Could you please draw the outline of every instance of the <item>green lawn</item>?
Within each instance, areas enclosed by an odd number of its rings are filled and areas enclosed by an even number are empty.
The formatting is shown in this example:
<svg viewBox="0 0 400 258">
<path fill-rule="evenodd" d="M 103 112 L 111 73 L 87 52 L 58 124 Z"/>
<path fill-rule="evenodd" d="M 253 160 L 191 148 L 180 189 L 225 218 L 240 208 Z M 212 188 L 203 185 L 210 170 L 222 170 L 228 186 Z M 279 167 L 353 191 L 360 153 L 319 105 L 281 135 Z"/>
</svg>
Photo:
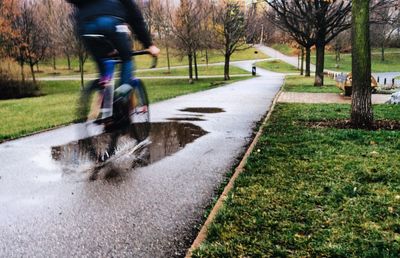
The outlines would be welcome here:
<svg viewBox="0 0 400 258">
<path fill-rule="evenodd" d="M 76 112 L 80 88 L 78 81 L 55 81 L 53 82 L 42 82 L 41 86 L 44 96 L 32 98 L 5 100 L 0 101 L 0 116 L 3 120 L 0 124 L 0 141 L 15 138 L 38 131 L 54 127 L 71 123 L 77 119 Z M 144 80 L 147 88 L 150 101 L 154 102 L 163 100 L 186 94 L 214 88 L 226 83 L 221 79 L 203 79 L 193 84 L 188 84 L 188 79 L 167 79 L 163 80 Z M 244 79 L 246 78 L 233 78 L 230 82 Z"/>
<path fill-rule="evenodd" d="M 206 242 L 194 253 L 194 257 L 399 257 L 400 247 L 400 131 L 371 131 L 325 128 L 313 129 L 302 125 L 306 121 L 316 121 L 349 117 L 350 105 L 325 105 L 279 104 L 276 108 L 245 168 L 210 228 Z M 382 105 L 374 107 L 376 118 L 400 120 L 400 106 Z"/>
<path fill-rule="evenodd" d="M 372 49 L 372 72 L 393 72 L 400 71 L 400 48 L 389 48 L 385 49 L 385 60 L 383 63 L 381 60 L 381 50 L 376 48 Z M 351 54 L 347 53 L 341 54 L 341 61 L 338 63 L 339 67 L 336 66 L 336 57 L 334 51 L 326 50 L 325 65 L 325 69 L 337 71 L 350 72 L 351 70 Z M 287 44 L 275 44 L 271 46 L 271 47 L 287 55 L 292 55 L 296 51 Z M 311 62 L 315 65 L 315 50 L 312 50 Z"/>
<path fill-rule="evenodd" d="M 314 77 L 294 76 L 287 76 L 285 82 L 285 84 L 283 88 L 283 91 L 290 92 L 296 92 L 319 93 L 340 93 L 341 91 L 340 89 L 336 87 L 336 82 L 332 79 L 327 76 L 325 76 L 325 86 L 320 87 L 316 87 L 312 84 L 314 84 Z"/>
<path fill-rule="evenodd" d="M 79 73 L 77 71 L 78 63 L 76 59 L 72 59 L 72 70 L 67 70 L 67 62 L 66 58 L 58 58 L 56 62 L 57 64 L 57 69 L 55 72 L 53 69 L 51 60 L 40 63 L 39 70 L 43 71 L 37 74 L 40 78 L 41 77 L 52 75 L 75 75 Z M 265 54 L 258 52 L 258 54 L 255 54 L 256 48 L 247 48 L 241 51 L 237 51 L 231 56 L 231 61 L 249 60 L 256 59 L 263 59 L 268 58 Z M 171 50 L 170 56 L 170 60 L 171 66 L 180 66 L 188 64 L 187 57 L 182 58 L 178 56 L 178 52 L 175 50 Z M 150 67 L 152 61 L 150 56 L 139 56 L 135 58 L 136 69 L 145 69 Z M 209 63 L 213 63 L 224 62 L 224 55 L 219 51 L 213 50 L 208 52 L 209 58 Z M 165 49 L 163 48 L 158 60 L 158 67 L 167 67 L 167 58 Z M 88 60 L 85 64 L 85 73 L 96 73 L 96 67 L 92 60 L 88 58 Z M 199 52 L 198 55 L 198 64 L 206 64 L 205 52 Z"/>
<path fill-rule="evenodd" d="M 270 71 L 282 73 L 292 73 L 300 71 L 295 67 L 282 61 L 278 60 L 274 60 L 272 61 L 268 61 L 258 62 L 257 61 L 256 66 Z"/>
<path fill-rule="evenodd" d="M 398 52 L 388 51 L 385 56 L 386 60 L 382 63 L 380 53 L 376 52 L 372 52 L 372 72 L 393 72 L 400 71 L 400 53 Z M 334 55 L 327 55 L 325 59 L 326 60 L 325 65 L 325 69 L 333 70 L 338 71 L 345 71 L 347 72 L 351 71 L 351 55 L 347 54 L 341 56 L 341 60 L 339 63 L 339 67 L 336 67 L 336 61 Z M 315 57 L 312 57 L 312 60 L 315 60 Z"/>
<path fill-rule="evenodd" d="M 140 77 L 141 76 L 187 76 L 188 74 L 188 69 L 186 68 L 176 68 L 171 70 L 169 74 L 167 70 L 159 70 L 147 71 L 149 70 L 142 71 L 138 71 L 137 70 L 136 75 Z M 214 66 L 199 66 L 198 69 L 199 76 L 206 76 L 219 75 L 223 78 L 224 70 L 224 66 L 216 66 L 212 65 Z M 231 65 L 230 68 L 230 75 L 241 74 L 250 74 L 250 72 L 244 70 L 237 67 Z"/>
</svg>

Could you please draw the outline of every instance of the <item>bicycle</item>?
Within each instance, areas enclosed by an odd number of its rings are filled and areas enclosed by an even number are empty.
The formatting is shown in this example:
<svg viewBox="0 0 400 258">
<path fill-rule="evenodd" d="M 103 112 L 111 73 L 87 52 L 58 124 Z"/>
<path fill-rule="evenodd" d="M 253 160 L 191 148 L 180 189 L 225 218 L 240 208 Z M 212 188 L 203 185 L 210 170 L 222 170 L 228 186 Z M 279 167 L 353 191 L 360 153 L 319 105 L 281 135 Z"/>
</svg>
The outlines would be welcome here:
<svg viewBox="0 0 400 258">
<path fill-rule="evenodd" d="M 149 135 L 150 129 L 149 101 L 146 89 L 142 81 L 136 78 L 132 80 L 130 84 L 124 84 L 114 89 L 115 85 L 114 70 L 116 64 L 121 63 L 118 59 L 118 54 L 114 52 L 107 60 L 109 62 L 107 72 L 111 79 L 109 84 L 105 86 L 100 84 L 99 78 L 84 88 L 81 95 L 79 112 L 81 117 L 86 120 L 85 125 L 87 140 L 90 146 L 88 149 L 91 159 L 95 161 L 95 170 L 104 167 L 106 163 L 110 162 L 116 159 L 115 154 L 124 147 L 128 152 L 134 149 L 141 148 L 150 142 L 147 139 Z M 144 50 L 140 51 L 134 51 L 130 54 L 134 56 L 151 54 L 147 51 Z M 150 68 L 155 68 L 157 64 L 157 58 L 153 56 L 153 62 Z M 107 117 L 104 115 L 112 113 L 112 115 Z"/>
</svg>

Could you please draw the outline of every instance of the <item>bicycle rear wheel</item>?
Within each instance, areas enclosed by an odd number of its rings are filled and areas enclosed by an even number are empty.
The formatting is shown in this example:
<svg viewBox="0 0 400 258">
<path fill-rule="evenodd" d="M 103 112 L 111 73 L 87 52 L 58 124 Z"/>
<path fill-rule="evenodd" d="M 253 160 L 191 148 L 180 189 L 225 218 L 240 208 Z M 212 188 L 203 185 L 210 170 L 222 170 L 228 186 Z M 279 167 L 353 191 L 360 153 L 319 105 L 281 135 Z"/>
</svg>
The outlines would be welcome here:
<svg viewBox="0 0 400 258">
<path fill-rule="evenodd" d="M 136 139 L 140 142 L 146 139 L 149 135 L 151 127 L 149 105 L 149 101 L 146 89 L 142 80 L 136 79 L 132 82 L 133 89 L 130 95 L 129 102 L 129 115 L 131 126 L 131 131 Z"/>
<path fill-rule="evenodd" d="M 79 117 L 84 123 L 86 141 L 90 142 L 88 147 L 83 150 L 88 152 L 90 159 L 97 163 L 105 161 L 115 153 L 119 140 L 119 138 L 122 132 L 118 130 L 107 130 L 107 126 L 112 125 L 113 120 L 105 121 L 104 119 L 101 119 L 102 113 L 103 95 L 102 91 L 105 89 L 99 85 L 99 80 L 95 80 L 89 84 L 82 90 L 80 100 L 78 112 Z"/>
</svg>

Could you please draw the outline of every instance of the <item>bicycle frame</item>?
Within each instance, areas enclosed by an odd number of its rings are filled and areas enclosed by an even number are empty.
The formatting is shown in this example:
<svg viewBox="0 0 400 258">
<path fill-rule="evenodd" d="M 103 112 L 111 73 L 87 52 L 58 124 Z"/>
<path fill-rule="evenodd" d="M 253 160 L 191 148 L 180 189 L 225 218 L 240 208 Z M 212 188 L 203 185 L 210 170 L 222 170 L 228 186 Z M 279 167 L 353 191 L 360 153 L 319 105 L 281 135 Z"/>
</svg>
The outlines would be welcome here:
<svg viewBox="0 0 400 258">
<path fill-rule="evenodd" d="M 101 77 L 104 77 L 107 83 L 104 85 L 104 89 L 100 89 L 94 97 L 95 98 L 90 108 L 91 111 L 88 115 L 88 120 L 96 120 L 99 116 L 101 112 L 102 115 L 101 120 L 107 117 L 114 112 L 113 111 L 114 94 L 117 89 L 121 88 L 119 92 L 120 95 L 124 95 L 128 94 L 129 90 L 124 88 L 119 87 L 115 90 L 115 80 L 114 75 L 115 69 L 115 65 L 121 63 L 121 60 L 118 59 L 118 53 L 114 50 L 110 56 L 109 54 L 109 59 L 105 60 L 106 73 Z M 150 55 L 150 52 L 146 50 L 142 50 L 138 51 L 132 51 L 130 56 Z M 153 57 L 151 67 L 151 69 L 156 67 L 158 61 L 157 57 Z M 142 100 L 145 96 L 141 96 Z M 130 86 L 135 87 L 135 84 Z"/>
</svg>

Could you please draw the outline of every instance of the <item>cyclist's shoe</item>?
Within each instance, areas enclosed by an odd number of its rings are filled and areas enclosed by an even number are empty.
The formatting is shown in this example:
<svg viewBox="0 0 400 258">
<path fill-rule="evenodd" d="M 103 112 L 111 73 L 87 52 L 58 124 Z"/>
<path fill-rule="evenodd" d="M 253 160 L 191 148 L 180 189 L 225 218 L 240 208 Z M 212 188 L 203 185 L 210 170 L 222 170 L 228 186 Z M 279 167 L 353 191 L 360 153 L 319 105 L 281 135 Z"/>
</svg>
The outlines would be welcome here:
<svg viewBox="0 0 400 258">
<path fill-rule="evenodd" d="M 134 108 L 133 112 L 134 114 L 138 114 L 147 113 L 148 111 L 148 106 L 146 105 L 141 105 L 143 106 L 138 106 Z"/>
</svg>

